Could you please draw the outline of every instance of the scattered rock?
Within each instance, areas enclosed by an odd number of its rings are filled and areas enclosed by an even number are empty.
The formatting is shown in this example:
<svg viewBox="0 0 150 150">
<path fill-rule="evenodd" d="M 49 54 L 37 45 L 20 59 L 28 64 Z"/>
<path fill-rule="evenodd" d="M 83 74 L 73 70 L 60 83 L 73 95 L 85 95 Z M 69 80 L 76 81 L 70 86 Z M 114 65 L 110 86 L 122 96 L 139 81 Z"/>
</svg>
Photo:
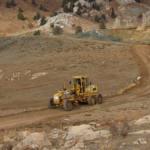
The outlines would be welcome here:
<svg viewBox="0 0 150 150">
<path fill-rule="evenodd" d="M 14 139 L 7 136 L 4 136 L 4 137 L 3 141 L 6 142 L 14 142 L 15 140 Z"/>
<path fill-rule="evenodd" d="M 33 74 L 31 79 L 35 79 L 41 76 L 43 76 L 47 74 L 46 72 L 41 72 L 43 73 L 39 73 Z"/>
<path fill-rule="evenodd" d="M 51 150 L 49 149 L 45 147 L 46 148 L 41 149 L 44 150 Z"/>
<path fill-rule="evenodd" d="M 46 146 L 50 146 L 52 145 L 47 136 L 45 135 L 47 134 L 41 133 L 34 133 L 32 134 L 31 134 L 28 136 L 21 142 L 16 146 L 12 149 L 15 150 L 22 150 L 28 148 L 28 149 L 37 148 L 42 148 L 43 146 L 48 147 Z"/>
<path fill-rule="evenodd" d="M 75 147 L 80 148 L 84 148 L 84 141 L 83 140 L 79 140 L 75 145 Z"/>
<path fill-rule="evenodd" d="M 13 145 L 12 144 L 8 144 L 4 146 L 3 149 L 4 150 L 12 150 Z"/>
<path fill-rule="evenodd" d="M 94 126 L 95 124 L 96 126 L 96 122 L 90 122 L 89 124 Z"/>
</svg>

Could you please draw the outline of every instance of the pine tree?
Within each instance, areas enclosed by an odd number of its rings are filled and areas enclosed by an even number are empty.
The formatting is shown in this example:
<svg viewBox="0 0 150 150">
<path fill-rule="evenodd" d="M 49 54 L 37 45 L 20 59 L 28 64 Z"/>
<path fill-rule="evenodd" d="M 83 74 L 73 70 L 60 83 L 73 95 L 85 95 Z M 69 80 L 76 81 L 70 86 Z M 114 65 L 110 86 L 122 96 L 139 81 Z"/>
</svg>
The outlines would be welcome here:
<svg viewBox="0 0 150 150">
<path fill-rule="evenodd" d="M 95 21 L 98 22 L 100 22 L 100 20 L 98 16 L 96 14 L 95 19 Z"/>
<path fill-rule="evenodd" d="M 81 11 L 79 7 L 76 13 L 76 14 L 81 15 Z"/>
<path fill-rule="evenodd" d="M 35 0 L 32 0 L 32 5 L 36 6 L 34 5 L 36 5 Z"/>
<path fill-rule="evenodd" d="M 106 29 L 106 26 L 103 20 L 101 20 L 100 24 L 99 28 L 100 26 L 100 29 Z"/>
<path fill-rule="evenodd" d="M 18 15 L 18 19 L 23 20 L 25 20 L 26 19 L 23 14 L 19 12 Z"/>
<path fill-rule="evenodd" d="M 23 12 L 23 11 L 19 6 L 19 12 Z"/>
<path fill-rule="evenodd" d="M 82 6 L 80 2 L 76 5 L 81 9 L 82 9 Z"/>
<path fill-rule="evenodd" d="M 12 6 L 16 6 L 16 4 L 14 0 L 11 0 L 10 5 Z"/>
<path fill-rule="evenodd" d="M 64 12 L 67 13 L 68 13 L 68 6 L 66 4 L 64 7 Z"/>
<path fill-rule="evenodd" d="M 46 20 L 45 16 L 42 16 L 40 25 L 42 25 L 46 24 L 47 21 Z"/>
</svg>

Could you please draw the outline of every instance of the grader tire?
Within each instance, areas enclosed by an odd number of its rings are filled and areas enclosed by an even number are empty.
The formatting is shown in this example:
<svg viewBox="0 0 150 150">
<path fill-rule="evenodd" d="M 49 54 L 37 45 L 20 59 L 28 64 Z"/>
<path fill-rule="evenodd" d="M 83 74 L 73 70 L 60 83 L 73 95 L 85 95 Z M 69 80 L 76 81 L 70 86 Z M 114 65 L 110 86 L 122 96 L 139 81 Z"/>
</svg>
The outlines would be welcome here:
<svg viewBox="0 0 150 150">
<path fill-rule="evenodd" d="M 72 102 L 68 100 L 65 100 L 63 104 L 64 109 L 67 111 L 71 111 L 73 106 L 72 107 Z"/>
<path fill-rule="evenodd" d="M 48 108 L 51 109 L 55 109 L 56 107 L 56 106 L 53 101 L 53 98 L 49 98 L 51 99 L 48 99 L 47 104 L 48 104 Z"/>
<path fill-rule="evenodd" d="M 92 106 L 93 105 L 95 105 L 96 101 L 96 99 L 94 95 L 90 95 L 88 99 L 88 104 Z"/>
<path fill-rule="evenodd" d="M 102 104 L 102 101 L 103 99 L 101 94 L 99 94 L 96 96 L 96 100 L 98 104 Z"/>
</svg>

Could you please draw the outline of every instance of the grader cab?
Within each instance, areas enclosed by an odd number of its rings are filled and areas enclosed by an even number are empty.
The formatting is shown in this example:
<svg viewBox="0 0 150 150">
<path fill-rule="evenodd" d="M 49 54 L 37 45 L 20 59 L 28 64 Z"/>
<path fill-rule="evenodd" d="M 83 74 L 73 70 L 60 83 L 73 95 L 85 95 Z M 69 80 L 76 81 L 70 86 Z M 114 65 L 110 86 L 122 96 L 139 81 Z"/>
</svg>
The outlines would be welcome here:
<svg viewBox="0 0 150 150">
<path fill-rule="evenodd" d="M 54 94 L 53 98 L 48 99 L 47 103 L 49 108 L 52 109 L 56 108 L 56 106 L 63 105 L 64 109 L 67 111 L 68 111 L 72 110 L 73 106 L 73 104 L 77 106 L 77 107 L 79 106 L 79 102 L 86 102 L 91 106 L 96 104 L 96 102 L 100 104 L 102 103 L 102 95 L 100 94 L 98 94 L 98 86 L 96 85 L 92 85 L 91 81 L 89 84 L 89 78 L 86 76 L 74 76 L 71 83 L 71 81 L 70 80 L 70 85 L 72 82 L 73 86 L 74 87 L 70 90 L 65 88 L 65 82 L 64 84 L 63 91 L 59 91 L 58 93 Z M 61 98 L 64 96 L 66 98 Z"/>
</svg>

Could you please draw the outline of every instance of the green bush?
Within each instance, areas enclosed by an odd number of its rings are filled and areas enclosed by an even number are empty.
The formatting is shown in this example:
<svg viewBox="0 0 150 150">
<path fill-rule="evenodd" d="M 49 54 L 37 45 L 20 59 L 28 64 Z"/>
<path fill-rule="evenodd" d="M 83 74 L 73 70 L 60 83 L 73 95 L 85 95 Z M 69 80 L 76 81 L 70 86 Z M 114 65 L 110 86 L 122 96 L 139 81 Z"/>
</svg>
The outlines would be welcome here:
<svg viewBox="0 0 150 150">
<path fill-rule="evenodd" d="M 54 28 L 54 24 L 52 22 L 50 25 L 51 28 Z"/>
<path fill-rule="evenodd" d="M 142 18 L 143 16 L 143 14 L 141 12 L 138 16 L 138 18 Z"/>
<path fill-rule="evenodd" d="M 19 6 L 19 12 L 23 12 L 23 11 Z"/>
<path fill-rule="evenodd" d="M 42 4 L 41 3 L 39 9 L 42 10 L 43 8 Z"/>
<path fill-rule="evenodd" d="M 92 8 L 97 10 L 98 12 L 100 10 L 100 6 L 95 3 L 93 3 Z"/>
<path fill-rule="evenodd" d="M 26 19 L 23 14 L 19 12 L 18 15 L 18 19 L 23 20 L 25 20 Z"/>
<path fill-rule="evenodd" d="M 40 30 L 36 30 L 38 31 L 35 31 L 33 35 L 36 36 L 37 35 L 41 35 L 41 31 Z"/>
<path fill-rule="evenodd" d="M 54 12 L 52 16 L 57 16 L 58 14 L 56 10 L 54 10 Z"/>
<path fill-rule="evenodd" d="M 82 9 L 82 6 L 80 2 L 76 5 L 81 9 Z"/>
<path fill-rule="evenodd" d="M 56 35 L 61 35 L 62 33 L 62 28 L 61 28 L 58 26 L 56 26 L 53 30 L 53 34 Z"/>
<path fill-rule="evenodd" d="M 76 29 L 76 34 L 81 33 L 82 33 L 82 27 L 81 26 L 77 26 Z"/>
<path fill-rule="evenodd" d="M 42 16 L 40 25 L 42 25 L 46 24 L 47 21 L 46 20 L 45 16 Z"/>
</svg>

